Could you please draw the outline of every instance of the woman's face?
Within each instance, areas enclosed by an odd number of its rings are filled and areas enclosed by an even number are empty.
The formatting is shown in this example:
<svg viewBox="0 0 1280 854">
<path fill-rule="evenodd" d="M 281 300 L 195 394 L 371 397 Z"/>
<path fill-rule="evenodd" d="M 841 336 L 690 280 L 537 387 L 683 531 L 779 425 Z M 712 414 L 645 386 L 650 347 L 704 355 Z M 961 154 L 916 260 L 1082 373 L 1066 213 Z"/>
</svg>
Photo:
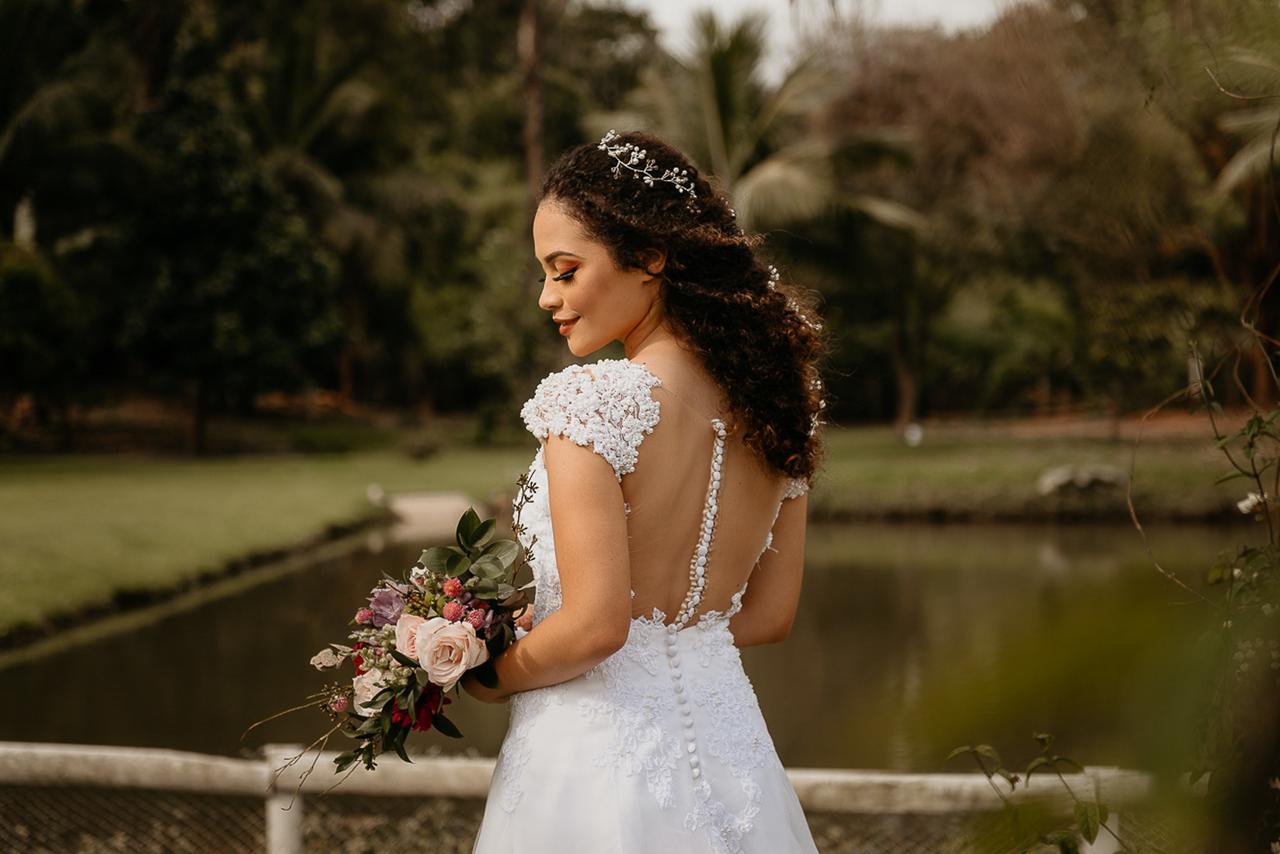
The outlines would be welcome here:
<svg viewBox="0 0 1280 854">
<path fill-rule="evenodd" d="M 548 311 L 559 332 L 566 337 L 570 351 L 576 356 L 585 356 L 618 339 L 624 342 L 655 316 L 659 280 L 643 270 L 621 270 L 614 263 L 605 245 L 584 236 L 578 223 L 569 216 L 553 197 L 540 203 L 535 215 L 532 229 L 535 253 L 545 272 L 538 306 Z M 657 273 L 661 268 L 662 260 L 649 268 Z"/>
</svg>

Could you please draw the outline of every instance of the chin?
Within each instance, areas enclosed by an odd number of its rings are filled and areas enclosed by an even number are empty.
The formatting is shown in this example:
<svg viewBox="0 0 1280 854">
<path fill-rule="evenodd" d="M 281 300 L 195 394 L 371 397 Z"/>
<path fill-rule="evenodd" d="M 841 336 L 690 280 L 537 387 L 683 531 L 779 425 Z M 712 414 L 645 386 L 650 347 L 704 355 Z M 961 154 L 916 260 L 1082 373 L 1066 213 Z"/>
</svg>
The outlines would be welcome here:
<svg viewBox="0 0 1280 854">
<path fill-rule="evenodd" d="M 571 353 L 576 357 L 583 357 L 588 356 L 602 348 L 605 344 L 595 344 L 575 342 L 571 340 L 568 342 L 568 347 Z"/>
</svg>

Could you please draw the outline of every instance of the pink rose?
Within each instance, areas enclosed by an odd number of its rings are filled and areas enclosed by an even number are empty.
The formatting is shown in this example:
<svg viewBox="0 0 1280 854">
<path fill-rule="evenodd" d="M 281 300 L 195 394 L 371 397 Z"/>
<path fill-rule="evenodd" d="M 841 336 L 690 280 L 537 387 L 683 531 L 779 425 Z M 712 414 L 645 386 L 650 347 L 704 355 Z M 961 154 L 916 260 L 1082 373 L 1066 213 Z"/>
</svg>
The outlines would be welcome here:
<svg viewBox="0 0 1280 854">
<path fill-rule="evenodd" d="M 416 642 L 417 634 L 422 624 L 426 622 L 424 618 L 410 614 L 402 613 L 397 621 L 395 629 L 395 647 L 397 651 L 411 658 L 416 655 Z"/>
<path fill-rule="evenodd" d="M 484 642 L 477 636 L 475 628 L 468 622 L 453 622 L 442 617 L 435 617 L 426 621 L 417 633 L 417 660 L 427 672 L 431 682 L 439 686 L 445 691 L 451 690 L 466 671 L 488 660 L 488 649 Z"/>
</svg>

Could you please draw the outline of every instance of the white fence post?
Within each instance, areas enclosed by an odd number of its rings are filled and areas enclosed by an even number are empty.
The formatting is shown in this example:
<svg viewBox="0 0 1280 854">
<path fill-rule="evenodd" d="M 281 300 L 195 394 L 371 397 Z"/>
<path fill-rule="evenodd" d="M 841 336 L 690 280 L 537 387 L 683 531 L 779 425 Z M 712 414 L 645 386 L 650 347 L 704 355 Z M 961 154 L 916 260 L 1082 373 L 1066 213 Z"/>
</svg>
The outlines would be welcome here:
<svg viewBox="0 0 1280 854">
<path fill-rule="evenodd" d="M 300 790 L 295 796 L 293 792 L 294 786 L 288 782 L 297 777 L 286 772 L 277 777 L 274 770 L 282 767 L 305 748 L 300 744 L 268 744 L 263 747 L 264 758 L 268 765 L 268 792 L 266 800 L 266 849 L 269 854 L 302 854 L 302 826 L 305 797 Z M 282 787 L 276 785 L 281 778 L 287 784 Z"/>
</svg>

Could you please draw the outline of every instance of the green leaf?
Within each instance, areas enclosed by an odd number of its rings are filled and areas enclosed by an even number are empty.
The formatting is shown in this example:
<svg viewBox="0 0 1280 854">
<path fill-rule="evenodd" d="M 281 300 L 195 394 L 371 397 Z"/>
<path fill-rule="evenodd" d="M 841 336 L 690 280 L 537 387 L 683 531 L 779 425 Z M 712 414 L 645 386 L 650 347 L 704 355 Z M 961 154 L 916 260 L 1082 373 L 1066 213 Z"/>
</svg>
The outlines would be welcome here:
<svg viewBox="0 0 1280 854">
<path fill-rule="evenodd" d="M 956 748 L 950 752 L 946 758 L 947 762 L 959 756 L 973 751 L 973 747 L 969 745 L 965 745 Z"/>
<path fill-rule="evenodd" d="M 1042 749 L 1048 748 L 1053 743 L 1054 737 L 1051 733 L 1037 732 L 1032 735 L 1033 739 L 1039 743 Z"/>
<path fill-rule="evenodd" d="M 403 743 L 403 737 L 402 737 L 395 740 L 393 746 L 397 754 L 406 762 L 412 764 L 412 761 L 405 750 Z"/>
<path fill-rule="evenodd" d="M 334 760 L 336 767 L 335 773 L 340 773 L 344 771 L 354 763 L 358 758 L 358 754 L 354 751 L 349 751 L 339 755 Z"/>
<path fill-rule="evenodd" d="M 1074 760 L 1064 756 L 1055 755 L 1049 760 L 1056 765 L 1063 764 L 1072 768 L 1078 773 L 1084 773 L 1084 767 Z"/>
<path fill-rule="evenodd" d="M 507 573 L 507 568 L 497 558 L 483 554 L 471 564 L 471 571 L 479 578 L 496 582 L 504 579 Z"/>
<path fill-rule="evenodd" d="M 998 767 L 1003 765 L 1002 761 L 999 754 L 994 747 L 986 744 L 980 744 L 974 747 L 974 752 L 983 757 L 988 759 Z"/>
<path fill-rule="evenodd" d="M 469 507 L 459 520 L 455 533 L 456 540 L 460 548 L 467 549 L 471 546 L 476 532 L 481 525 L 481 521 L 473 508 Z"/>
<path fill-rule="evenodd" d="M 1028 783 L 1029 783 L 1035 771 L 1047 766 L 1053 767 L 1048 757 L 1040 756 L 1034 758 L 1028 765 L 1025 771 L 1025 776 Z"/>
<path fill-rule="evenodd" d="M 478 528 L 474 531 L 470 542 L 473 548 L 481 548 L 488 544 L 492 539 L 496 531 L 496 520 L 491 518 L 481 522 Z"/>
<path fill-rule="evenodd" d="M 461 738 L 462 734 L 453 723 L 442 713 L 437 713 L 433 718 L 433 726 L 444 735 L 453 738 Z"/>
<path fill-rule="evenodd" d="M 503 539 L 495 541 L 486 547 L 483 554 L 498 560 L 508 569 L 518 560 L 521 548 L 519 544 L 511 540 Z"/>
<path fill-rule="evenodd" d="M 423 551 L 418 561 L 431 572 L 441 573 L 446 571 L 449 559 L 457 553 L 443 547 L 433 547 Z"/>
<path fill-rule="evenodd" d="M 412 668 L 420 667 L 419 662 L 396 649 L 392 649 L 391 654 L 394 659 L 402 664 Z"/>
<path fill-rule="evenodd" d="M 1091 844 L 1095 841 L 1099 833 L 1101 821 L 1098 804 L 1087 801 L 1077 801 L 1075 808 L 1075 815 L 1076 821 L 1084 838 Z"/>
</svg>

